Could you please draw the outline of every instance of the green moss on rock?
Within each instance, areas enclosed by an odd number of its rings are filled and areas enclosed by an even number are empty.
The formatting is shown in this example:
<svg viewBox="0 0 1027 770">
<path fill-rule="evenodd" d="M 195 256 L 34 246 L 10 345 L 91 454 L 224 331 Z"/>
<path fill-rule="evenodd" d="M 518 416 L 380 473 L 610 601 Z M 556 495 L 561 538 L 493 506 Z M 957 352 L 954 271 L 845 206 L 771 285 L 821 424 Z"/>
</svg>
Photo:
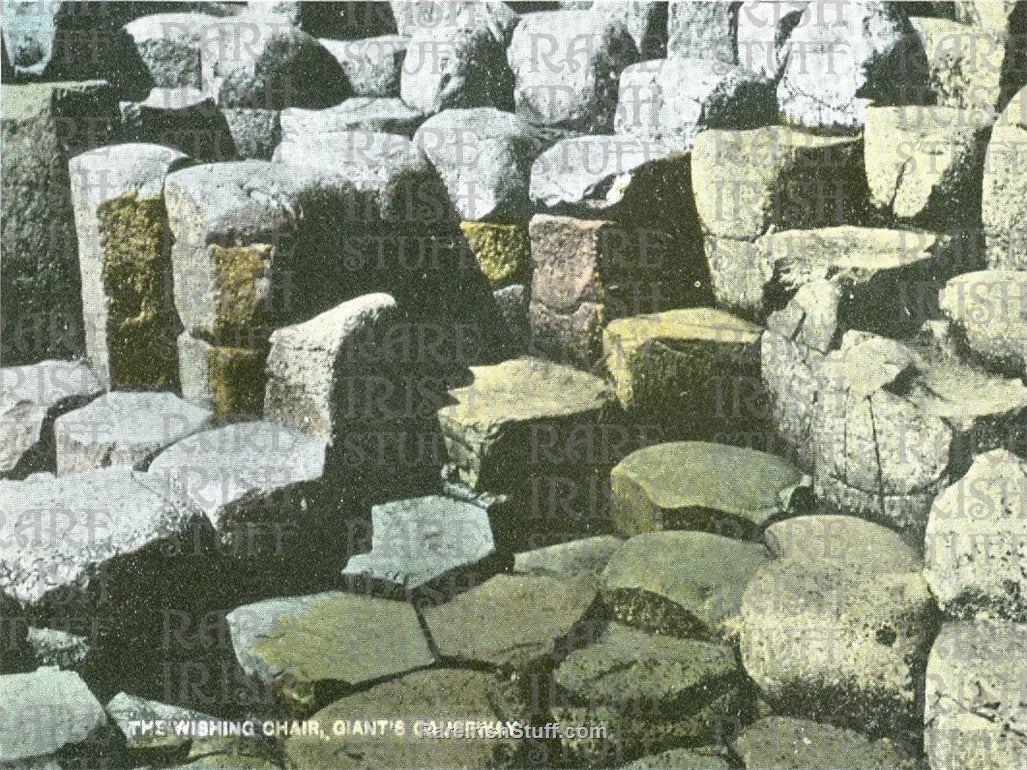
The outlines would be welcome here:
<svg viewBox="0 0 1027 770">
<path fill-rule="evenodd" d="M 178 361 L 175 340 L 180 326 L 176 312 L 167 292 L 172 277 L 166 213 L 162 196 L 142 197 L 129 193 L 102 204 L 98 213 L 103 262 L 102 271 L 105 292 L 109 299 L 107 329 L 110 351 L 110 380 L 121 387 L 152 386 L 175 388 L 178 383 Z"/>
<path fill-rule="evenodd" d="M 530 275 L 531 253 L 527 223 L 504 224 L 476 221 L 462 221 L 461 228 L 471 249 L 490 285 L 498 287 L 511 283 L 528 282 Z"/>
<path fill-rule="evenodd" d="M 242 246 L 226 246 L 214 244 L 209 247 L 211 259 L 216 271 L 217 311 L 218 327 L 223 328 L 240 328 L 268 326 L 270 321 L 270 309 L 267 296 L 268 280 L 272 258 L 272 245 L 255 243 Z"/>
</svg>

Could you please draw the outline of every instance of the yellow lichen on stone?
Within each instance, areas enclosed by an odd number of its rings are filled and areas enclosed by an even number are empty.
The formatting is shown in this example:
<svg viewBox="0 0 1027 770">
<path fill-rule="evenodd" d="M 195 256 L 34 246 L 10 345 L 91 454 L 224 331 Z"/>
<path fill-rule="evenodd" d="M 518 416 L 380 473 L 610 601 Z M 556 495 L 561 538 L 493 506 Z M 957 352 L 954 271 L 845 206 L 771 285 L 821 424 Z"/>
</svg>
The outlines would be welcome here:
<svg viewBox="0 0 1027 770">
<path fill-rule="evenodd" d="M 268 290 L 270 284 L 269 277 L 272 249 L 271 244 L 250 244 L 243 246 L 225 246 L 214 244 L 209 247 L 211 259 L 215 269 L 217 297 L 217 327 L 227 329 L 239 329 L 252 326 L 265 326 L 269 323 Z"/>
<path fill-rule="evenodd" d="M 265 383 L 264 363 L 267 357 L 267 350 L 211 346 L 208 355 L 208 366 L 209 388 L 215 412 L 219 415 L 262 414 Z"/>
<path fill-rule="evenodd" d="M 105 202 L 98 211 L 100 238 L 103 258 L 102 275 L 108 301 L 106 326 L 110 356 L 110 375 L 112 384 L 118 386 L 154 386 L 172 388 L 178 385 L 178 361 L 175 340 L 180 324 L 170 295 L 171 267 L 166 210 L 161 196 L 139 197 L 132 192 Z"/>
<path fill-rule="evenodd" d="M 486 278 L 494 288 L 505 284 L 527 282 L 529 278 L 530 268 L 530 242 L 527 223 L 504 224 L 475 221 L 462 221 L 461 228 L 465 237 Z"/>
</svg>

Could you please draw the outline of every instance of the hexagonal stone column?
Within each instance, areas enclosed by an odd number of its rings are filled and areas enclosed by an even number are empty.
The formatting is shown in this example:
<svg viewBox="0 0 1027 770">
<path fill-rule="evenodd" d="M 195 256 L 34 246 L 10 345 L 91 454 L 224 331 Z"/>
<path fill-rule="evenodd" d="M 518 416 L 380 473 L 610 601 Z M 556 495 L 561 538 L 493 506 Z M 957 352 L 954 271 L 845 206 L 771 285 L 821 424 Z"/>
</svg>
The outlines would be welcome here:
<svg viewBox="0 0 1027 770">
<path fill-rule="evenodd" d="M 937 770 L 953 770 L 957 767 L 978 770 L 994 766 L 1017 767 L 1027 761 L 1027 741 L 1017 727 L 1027 716 L 1027 709 L 1019 693 L 1019 683 L 1023 681 L 1027 656 L 1027 624 L 982 621 L 944 623 L 936 638 L 927 663 L 924 717 L 924 749 L 931 767 Z"/>
<path fill-rule="evenodd" d="M 103 395 L 81 408 L 62 415 L 54 423 L 57 474 L 61 475 L 112 466 L 128 466 L 143 471 L 153 456 L 166 447 L 208 425 L 213 416 L 211 412 L 184 401 L 171 393 L 115 392 Z"/>
<path fill-rule="evenodd" d="M 759 319 L 766 312 L 766 291 L 773 278 L 773 264 L 755 242 L 769 231 L 832 226 L 854 221 L 867 204 L 861 142 L 854 138 L 821 136 L 795 128 L 772 126 L 747 130 L 709 130 L 697 136 L 692 151 L 692 182 L 697 212 L 703 228 L 705 251 L 717 305 Z"/>
<path fill-rule="evenodd" d="M 55 470 L 55 447 L 52 422 L 59 416 L 86 403 L 101 392 L 102 386 L 91 368 L 81 362 L 45 361 L 38 364 L 0 369 L 0 478 L 22 478 L 34 472 Z"/>
<path fill-rule="evenodd" d="M 276 598 L 235 608 L 226 618 L 236 656 L 246 674 L 271 689 L 284 708 L 294 715 L 307 715 L 334 699 L 377 680 L 432 665 L 435 660 L 412 605 L 385 599 L 335 592 Z M 333 629 L 328 637 L 324 633 L 325 628 Z M 372 654 L 355 654 L 362 649 Z"/>
<path fill-rule="evenodd" d="M 345 479 L 325 477 L 326 442 L 276 422 L 263 420 L 233 423 L 193 434 L 161 452 L 149 465 L 148 475 L 179 493 L 206 514 L 216 533 L 217 547 L 228 580 L 235 581 L 233 586 L 266 594 L 270 574 L 278 590 L 303 591 L 316 590 L 337 577 L 347 555 L 339 549 L 336 539 L 345 502 L 342 498 Z"/>
<path fill-rule="evenodd" d="M 186 156 L 176 150 L 152 144 L 129 144 L 93 150 L 72 158 L 69 165 L 78 240 L 87 356 L 104 383 L 114 387 L 152 386 L 175 387 L 178 383 L 177 353 L 172 342 L 181 328 L 172 295 L 171 238 L 163 196 L 164 179 L 169 172 L 188 163 Z"/>
<path fill-rule="evenodd" d="M 514 30 L 506 55 L 515 77 L 516 114 L 530 122 L 592 133 L 605 133 L 612 129 L 617 100 L 617 77 L 623 68 L 638 61 L 638 50 L 628 30 L 621 22 L 612 20 L 607 15 L 588 11 L 555 11 L 526 15 Z M 543 38 L 546 42 L 546 56 L 538 48 Z"/>
<path fill-rule="evenodd" d="M 163 608 L 175 606 L 197 590 L 207 590 L 203 575 L 209 570 L 213 543 L 213 529 L 201 510 L 148 475 L 125 468 L 110 468 L 54 478 L 43 475 L 26 481 L 0 481 L 0 507 L 19 524 L 19 533 L 0 549 L 3 572 L 0 588 L 18 601 L 24 611 L 41 625 L 60 624 L 63 618 L 85 615 L 100 620 L 101 643 L 152 630 Z"/>
<path fill-rule="evenodd" d="M 614 380 L 618 400 L 629 416 L 644 424 L 661 426 L 665 438 L 707 438 L 734 443 L 728 434 L 745 432 L 759 427 L 763 415 L 762 388 L 759 382 L 759 327 L 722 311 L 709 308 L 690 308 L 614 320 L 604 329 L 603 338 L 606 368 Z"/>
<path fill-rule="evenodd" d="M 746 588 L 741 601 L 738 639 L 744 669 L 778 714 L 804 717 L 877 734 L 908 738 L 919 730 L 918 690 L 933 632 L 935 605 L 914 552 L 894 539 L 891 546 L 826 549 L 797 547 L 760 566 Z M 893 534 L 885 531 L 878 541 L 884 543 Z M 848 539 L 842 529 L 837 538 Z"/>
<path fill-rule="evenodd" d="M 617 762 L 679 744 L 700 745 L 721 740 L 730 733 L 737 715 L 748 709 L 743 702 L 744 677 L 728 644 L 654 635 L 617 623 L 610 623 L 593 643 L 571 652 L 553 671 L 551 698 L 554 718 L 561 723 L 577 725 L 606 725 L 608 732 L 605 740 L 560 737 L 560 759 L 582 764 Z"/>
<path fill-rule="evenodd" d="M 370 552 L 351 556 L 343 572 L 343 577 L 353 586 L 383 587 L 387 590 L 410 593 L 426 588 L 454 593 L 460 574 L 474 569 L 496 552 L 487 512 L 480 507 L 469 503 L 439 496 L 429 496 L 379 505 L 372 508 L 372 543 Z"/>
<path fill-rule="evenodd" d="M 3 211 L 0 290 L 4 297 L 2 312 L 3 340 L 0 344 L 0 357 L 6 365 L 36 362 L 49 358 L 68 358 L 81 355 L 83 348 L 81 291 L 77 262 L 77 246 L 68 159 L 84 151 L 111 141 L 111 130 L 117 123 L 117 94 L 105 81 L 38 83 L 3 87 L 2 172 Z"/>
<path fill-rule="evenodd" d="M 679 442 L 654 445 L 632 453 L 612 469 L 610 479 L 612 496 L 611 505 L 613 523 L 618 532 L 628 535 L 665 529 L 696 529 L 741 539 L 750 539 L 774 517 L 790 511 L 802 501 L 795 496 L 809 494 L 810 480 L 783 459 L 762 452 L 719 444 L 696 442 Z"/>
</svg>

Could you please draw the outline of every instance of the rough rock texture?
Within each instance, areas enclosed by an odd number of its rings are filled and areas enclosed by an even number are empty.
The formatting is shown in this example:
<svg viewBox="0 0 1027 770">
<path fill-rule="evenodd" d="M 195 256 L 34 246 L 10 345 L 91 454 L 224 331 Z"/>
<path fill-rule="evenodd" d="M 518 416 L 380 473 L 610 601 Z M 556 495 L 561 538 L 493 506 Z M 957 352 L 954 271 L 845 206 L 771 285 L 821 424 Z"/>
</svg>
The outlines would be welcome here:
<svg viewBox="0 0 1027 770">
<path fill-rule="evenodd" d="M 460 572 L 470 571 L 496 552 L 487 511 L 470 503 L 439 496 L 429 496 L 384 504 L 372 508 L 372 543 L 370 552 L 351 556 L 343 572 L 343 578 L 355 582 L 378 584 L 405 591 L 415 591 L 430 584 L 440 583 Z"/>
<path fill-rule="evenodd" d="M 777 91 L 781 116 L 788 123 L 813 128 L 856 130 L 863 126 L 865 107 L 872 101 L 879 105 L 904 104 L 924 104 L 930 97 L 927 60 L 921 42 L 905 14 L 897 5 L 881 2 L 849 2 L 828 7 L 815 3 L 808 5 L 785 45 L 786 64 Z"/>
<path fill-rule="evenodd" d="M 82 407 L 62 415 L 54 423 L 57 474 L 61 475 L 111 466 L 128 466 L 143 471 L 153 456 L 166 447 L 207 426 L 212 418 L 212 412 L 186 402 L 170 393 L 115 392 L 103 395 Z"/>
<path fill-rule="evenodd" d="M 1027 658 L 1027 624 L 977 622 L 947 623 L 943 625 L 931 650 L 927 666 L 924 717 L 924 748 L 932 770 L 979 769 L 994 767 L 1018 767 L 1027 762 L 1027 745 L 1021 728 L 1027 715 L 1027 709 L 1017 683 L 1024 681 L 1024 662 Z"/>
<path fill-rule="evenodd" d="M 502 492 L 535 473 L 574 463 L 576 458 L 567 454 L 576 433 L 587 434 L 588 426 L 602 424 L 604 412 L 612 404 L 612 396 L 605 382 L 598 377 L 540 359 L 524 357 L 492 366 L 472 367 L 473 383 L 450 391 L 454 404 L 439 409 L 438 416 L 448 455 L 447 474 L 476 490 Z"/>
<path fill-rule="evenodd" d="M 668 14 L 668 38 L 667 47 L 668 55 L 712 59 L 732 64 L 737 61 L 737 39 L 739 2 L 686 1 L 670 2 Z"/>
<path fill-rule="evenodd" d="M 582 763 L 616 756 L 620 760 L 679 744 L 695 745 L 722 739 L 737 709 L 744 679 L 729 645 L 659 636 L 612 622 L 592 644 L 572 652 L 553 672 L 555 712 L 560 721 L 572 721 L 576 724 L 605 723 L 609 731 L 607 741 L 591 741 L 565 737 L 561 740 L 564 756 Z"/>
<path fill-rule="evenodd" d="M 1025 160 L 1017 150 L 1027 139 L 1027 87 L 1014 97 L 998 118 L 993 129 L 986 154 L 982 198 L 982 218 L 986 239 L 988 266 L 994 268 L 1027 269 L 1027 225 L 1024 202 L 1027 197 L 1027 177 L 1024 173 Z"/>
<path fill-rule="evenodd" d="M 271 347 L 267 362 L 268 383 L 264 403 L 264 414 L 268 417 L 334 443 L 342 440 L 346 432 L 367 421 L 382 421 L 391 415 L 381 413 L 362 386 L 377 375 L 380 381 L 389 370 L 384 348 L 375 344 L 399 318 L 396 303 L 390 295 L 378 293 L 362 296 L 344 303 L 303 323 L 278 329 L 270 336 Z"/>
<path fill-rule="evenodd" d="M 170 236 L 163 196 L 165 174 L 188 161 L 183 153 L 154 144 L 125 144 L 93 150 L 72 158 L 69 165 L 79 251 L 86 354 L 101 380 L 110 387 L 175 387 L 179 382 L 177 354 L 173 341 L 180 330 L 180 322 L 168 291 L 171 281 Z"/>
<path fill-rule="evenodd" d="M 435 29 L 419 30 L 410 38 L 401 74 L 400 96 L 407 105 L 426 114 L 433 114 L 443 110 L 490 106 L 509 110 L 513 104 L 513 75 L 507 63 L 503 46 L 486 28 L 440 27 Z"/>
<path fill-rule="evenodd" d="M 217 107 L 212 97 L 194 87 L 177 88 L 153 88 L 142 101 L 120 101 L 121 122 L 120 129 L 121 138 L 126 142 L 159 144 L 179 151 L 198 161 L 227 161 L 236 159 L 235 143 L 224 116 Z"/>
<path fill-rule="evenodd" d="M 337 104 L 351 94 L 342 68 L 333 56 L 312 36 L 300 30 L 255 12 L 217 21 L 206 29 L 202 49 L 202 86 L 204 91 L 213 95 L 220 106 L 230 107 L 280 109 L 287 107 L 319 108 Z M 250 43 L 244 46 L 239 42 L 244 38 Z"/>
<path fill-rule="evenodd" d="M 76 257 L 77 244 L 67 159 L 90 149 L 110 142 L 117 122 L 117 93 L 104 81 L 83 81 L 4 86 L 0 144 L 2 151 L 2 236 L 0 293 L 4 296 L 1 320 L 4 331 L 0 354 L 5 365 L 31 363 L 52 357 L 69 358 L 83 353 L 81 289 Z"/>
<path fill-rule="evenodd" d="M 1025 511 L 1025 495 L 1027 491 L 1027 463 L 1006 450 L 998 449 L 977 456 L 966 475 L 938 495 L 932 507 L 925 534 L 925 576 L 943 611 L 950 617 L 1027 621 L 1027 580 L 1020 566 L 1027 557 L 1027 535 L 1020 523 Z"/>
<path fill-rule="evenodd" d="M 475 109 L 449 109 L 429 119 L 419 127 L 413 139 L 439 171 L 457 211 L 464 220 L 490 220 L 504 222 L 529 219 L 533 209 L 528 193 L 532 165 L 536 158 L 557 139 L 558 134 L 528 124 L 513 114 L 496 109 L 483 107 Z"/>
<path fill-rule="evenodd" d="M 0 509 L 22 523 L 18 535 L 0 550 L 3 578 L 1 587 L 42 625 L 77 613 L 105 619 L 103 633 L 137 632 L 160 617 L 160 610 L 182 599 L 184 590 L 202 590 L 203 555 L 213 547 L 213 531 L 200 510 L 148 476 L 125 468 L 112 468 L 60 477 L 0 482 Z"/>
<path fill-rule="evenodd" d="M 617 620 L 649 631 L 677 636 L 716 639 L 725 636 L 729 622 L 737 615 L 745 585 L 767 559 L 763 545 L 743 542 L 702 532 L 659 532 L 638 535 L 628 540 L 611 558 L 601 576 L 601 586 L 603 601 Z"/>
<path fill-rule="evenodd" d="M 691 749 L 672 749 L 652 755 L 647 755 L 622 766 L 622 770 L 658 770 L 669 767 L 678 768 L 682 770 L 727 770 L 731 765 L 723 750 L 716 746 L 710 746 Z"/>
<path fill-rule="evenodd" d="M 513 29 L 518 22 L 518 16 L 506 2 L 478 2 L 474 0 L 457 0 L 453 2 L 441 2 L 437 0 L 416 0 L 410 1 L 389 2 L 399 34 L 410 36 L 422 30 L 453 28 L 486 29 L 499 42 L 506 44 Z"/>
<path fill-rule="evenodd" d="M 560 543 L 516 554 L 514 558 L 513 571 L 518 572 L 547 574 L 566 577 L 590 575 L 598 576 L 605 568 L 609 560 L 624 542 L 615 536 L 603 535 Z"/>
<path fill-rule="evenodd" d="M 795 517 L 772 523 L 765 529 L 764 538 L 768 549 L 774 557 L 798 561 L 849 560 L 857 564 L 861 559 L 881 570 L 894 571 L 917 571 L 920 566 L 920 559 L 897 532 L 857 517 L 832 514 L 819 514 Z"/>
<path fill-rule="evenodd" d="M 1027 368 L 1027 270 L 986 270 L 963 274 L 948 281 L 940 293 L 939 302 L 940 308 L 956 327 L 967 347 L 984 361 L 1014 372 L 1024 372 Z"/>
<path fill-rule="evenodd" d="M 441 738 L 448 722 L 481 721 L 493 727 L 498 722 L 525 720 L 529 708 L 510 686 L 488 673 L 463 669 L 438 669 L 413 673 L 336 701 L 310 717 L 329 727 L 341 719 L 346 733 L 327 742 L 317 736 L 291 737 L 286 740 L 284 750 L 290 767 L 324 770 L 360 769 L 370 767 L 445 767 L 488 768 L 521 766 L 522 741 L 509 738 Z M 413 735 L 414 724 L 420 720 L 427 730 L 438 730 L 439 739 Z M 367 720 L 384 719 L 388 722 L 373 732 Z M 389 717 L 368 716 L 387 713 Z M 402 721 L 402 734 L 396 734 Z"/>
<path fill-rule="evenodd" d="M 625 228 L 614 221 L 539 214 L 532 218 L 529 229 L 532 245 L 532 285 L 529 315 L 535 347 L 553 359 L 589 368 L 601 359 L 603 329 L 611 320 L 621 317 L 661 311 L 664 297 L 675 290 L 667 275 L 688 273 L 690 269 L 671 262 L 671 238 L 661 230 Z M 663 271 L 664 265 L 674 265 L 670 270 Z"/>
<path fill-rule="evenodd" d="M 149 73 L 155 87 L 186 87 L 199 88 L 201 84 L 201 53 L 207 26 L 213 21 L 213 17 L 200 13 L 161 13 L 140 17 L 127 24 L 124 29 L 131 38 L 146 69 Z"/>
<path fill-rule="evenodd" d="M 322 489 L 326 447 L 324 440 L 304 435 L 295 429 L 269 421 L 238 422 L 196 433 L 160 453 L 149 466 L 148 475 L 178 491 L 205 513 L 217 534 L 220 552 L 243 574 L 251 573 L 266 580 L 268 574 L 276 574 L 276 590 L 283 590 L 295 575 L 301 584 L 322 579 L 339 567 L 340 554 L 334 554 L 327 537 L 339 500 L 326 500 Z"/>
<path fill-rule="evenodd" d="M 228 614 L 227 621 L 237 659 L 246 674 L 269 686 L 288 711 L 298 715 L 308 714 L 348 691 L 377 680 L 432 665 L 434 659 L 413 607 L 408 604 L 367 596 L 331 592 L 304 596 L 275 598 L 237 608 Z"/>
<path fill-rule="evenodd" d="M 262 410 L 265 382 L 264 369 L 269 347 L 262 341 L 248 341 L 244 346 L 226 345 L 214 345 L 185 331 L 177 339 L 179 370 L 183 397 L 189 401 L 212 410 L 219 415 L 259 415 Z"/>
<path fill-rule="evenodd" d="M 957 107 L 869 107 L 865 113 L 864 148 L 867 180 L 872 204 L 893 217 L 922 227 L 957 230 L 979 226 L 980 195 L 985 155 L 992 120 L 985 112 L 969 113 Z"/>
<path fill-rule="evenodd" d="M 764 295 L 773 275 L 773 259 L 755 242 L 769 231 L 823 227 L 857 221 L 866 204 L 862 143 L 853 138 L 821 136 L 793 128 L 774 126 L 744 131 L 707 130 L 697 137 L 692 152 L 692 179 L 697 211 L 704 232 L 706 257 L 711 275 L 714 296 L 719 305 L 759 319 L 765 311 L 767 299 Z"/>
<path fill-rule="evenodd" d="M 219 110 L 225 122 L 232 145 L 231 157 L 241 159 L 270 160 L 275 148 L 281 140 L 280 111 L 276 110 L 253 108 L 238 108 L 224 107 Z"/>
<path fill-rule="evenodd" d="M 613 21 L 623 23 L 634 41 L 639 52 L 639 58 L 643 60 L 659 59 L 665 56 L 667 51 L 668 23 L 668 4 L 660 1 L 641 1 L 632 0 L 625 2 L 601 2 L 593 6 L 595 12 L 605 14 Z"/>
<path fill-rule="evenodd" d="M 50 361 L 32 365 L 0 368 L 0 478 L 23 478 L 31 473 L 55 470 L 54 420 L 62 414 L 86 403 L 101 392 L 101 384 L 91 368 L 82 362 Z"/>
<path fill-rule="evenodd" d="M 422 612 L 425 624 L 440 657 L 446 662 L 485 665 L 506 673 L 534 674 L 549 661 L 563 656 L 575 631 L 596 599 L 596 581 L 590 577 L 558 578 L 541 575 L 510 575 L 500 574 L 445 603 L 424 608 Z"/>
<path fill-rule="evenodd" d="M 738 637 L 743 667 L 778 714 L 801 716 L 867 732 L 905 737 L 919 719 L 916 706 L 926 656 L 933 633 L 934 600 L 918 569 L 903 563 L 902 549 L 888 549 L 879 557 L 861 550 L 826 555 L 804 553 L 775 559 L 762 565 L 746 588 L 741 603 Z"/>
<path fill-rule="evenodd" d="M 385 35 L 376 37 L 345 41 L 325 39 L 318 40 L 340 64 L 353 94 L 358 97 L 399 97 L 401 73 L 410 38 L 402 35 Z"/>
<path fill-rule="evenodd" d="M 760 413 L 758 380 L 760 328 L 727 313 L 710 308 L 691 308 L 613 320 L 603 332 L 604 363 L 614 382 L 618 400 L 629 416 L 644 424 L 662 426 L 665 437 L 708 437 L 733 431 L 743 431 L 759 422 Z M 748 401 L 744 409 L 735 405 L 744 389 Z"/>
<path fill-rule="evenodd" d="M 501 289 L 514 282 L 519 283 L 530 280 L 531 264 L 531 251 L 528 227 L 522 223 L 508 224 L 474 221 L 461 222 L 461 229 L 465 237 L 470 251 L 491 286 Z M 525 300 L 525 312 L 527 308 L 527 296 Z"/>
<path fill-rule="evenodd" d="M 404 104 L 399 98 L 354 97 L 332 107 L 316 110 L 293 108 L 281 111 L 282 142 L 301 144 L 313 134 L 323 137 L 327 135 L 347 132 L 386 133 L 412 137 L 425 117 L 421 112 Z M 370 144 L 360 148 L 369 152 Z M 279 155 L 288 152 L 284 149 Z"/>
<path fill-rule="evenodd" d="M 778 457 L 753 450 L 699 442 L 680 442 L 654 445 L 632 453 L 613 468 L 610 475 L 612 519 L 617 531 L 627 535 L 665 529 L 704 530 L 730 537 L 749 538 L 772 518 L 791 511 L 796 494 L 809 494 L 808 481 L 797 469 Z"/>
<path fill-rule="evenodd" d="M 745 768 L 757 770 L 782 770 L 786 768 L 802 769 L 815 767 L 850 768 L 854 770 L 914 770 L 916 764 L 914 759 L 906 755 L 887 739 L 872 740 L 855 731 L 808 720 L 777 716 L 764 718 L 746 727 L 731 743 L 732 750 L 741 758 Z"/>
<path fill-rule="evenodd" d="M 591 133 L 607 133 L 612 130 L 618 95 L 618 76 L 621 70 L 638 60 L 638 51 L 634 41 L 623 23 L 590 11 L 555 11 L 525 15 L 515 29 L 507 53 L 507 58 L 515 77 L 516 114 L 529 122 Z M 539 60 L 538 39 L 546 38 L 549 54 L 544 62 Z"/>
<path fill-rule="evenodd" d="M 806 1 L 780 2 L 776 0 L 748 0 L 740 4 L 737 20 L 737 62 L 744 67 L 766 77 L 776 80 L 782 74 L 786 59 L 785 45 L 807 5 Z"/>
<path fill-rule="evenodd" d="M 1006 35 L 1003 31 L 965 24 L 949 19 L 920 16 L 911 16 L 910 21 L 922 42 L 929 66 L 928 79 L 930 88 L 940 105 L 970 109 L 983 109 L 993 113 L 1000 107 L 1003 95 L 1003 68 L 1001 60 L 1005 59 Z"/>
<path fill-rule="evenodd" d="M 59 767 L 55 754 L 64 757 L 79 755 L 85 762 L 96 761 L 103 754 L 104 744 L 110 737 L 107 731 L 107 717 L 101 705 L 76 673 L 49 668 L 41 668 L 34 672 L 0 676 L 0 760 L 13 766 L 40 767 Z"/>
</svg>

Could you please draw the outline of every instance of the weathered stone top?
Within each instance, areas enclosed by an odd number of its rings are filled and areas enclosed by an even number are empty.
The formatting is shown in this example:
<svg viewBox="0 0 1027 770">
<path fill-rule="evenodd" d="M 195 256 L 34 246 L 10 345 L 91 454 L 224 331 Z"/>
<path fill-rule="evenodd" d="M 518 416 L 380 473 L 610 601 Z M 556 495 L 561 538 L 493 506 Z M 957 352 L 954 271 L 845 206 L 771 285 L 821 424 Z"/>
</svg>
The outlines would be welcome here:
<svg viewBox="0 0 1027 770">
<path fill-rule="evenodd" d="M 1027 410 L 1027 388 L 1020 379 L 999 377 L 955 360 L 939 360 L 923 367 L 909 394 L 909 399 L 928 412 L 943 418 L 958 430 L 969 430 L 977 419 L 1013 414 Z"/>
<path fill-rule="evenodd" d="M 15 763 L 36 758 L 43 760 L 63 749 L 99 736 L 99 732 L 107 723 L 107 717 L 102 707 L 77 673 L 45 667 L 33 672 L 0 676 L 0 763 Z M 58 767 L 42 761 L 37 765 L 29 761 L 25 766 L 40 767 Z"/>
<path fill-rule="evenodd" d="M 55 429 L 62 439 L 84 445 L 94 445 L 107 443 L 130 444 L 139 447 L 151 447 L 156 451 L 206 426 L 212 418 L 212 413 L 208 410 L 190 403 L 170 393 L 136 392 L 113 392 L 103 395 L 81 408 L 65 414 L 56 420 Z"/>
<path fill-rule="evenodd" d="M 216 527 L 221 512 L 240 502 L 321 478 L 324 467 L 326 442 L 275 422 L 262 420 L 251 422 L 235 423 L 194 434 L 170 447 L 155 458 L 149 467 L 148 474 L 176 489 L 181 489 L 188 499 L 211 517 Z"/>
<path fill-rule="evenodd" d="M 459 423 L 497 429 L 510 422 L 526 422 L 595 413 L 612 403 L 612 396 L 606 383 L 600 378 L 567 366 L 535 358 L 525 357 L 509 360 L 496 365 L 470 367 L 475 380 L 470 385 L 452 390 L 449 394 L 457 403 L 438 410 L 439 417 Z"/>
<path fill-rule="evenodd" d="M 788 462 L 773 455 L 745 448 L 705 442 L 675 442 L 649 446 L 631 453 L 618 464 L 613 472 L 630 476 L 659 508 L 669 510 L 687 508 L 697 508 L 720 511 L 752 519 L 758 524 L 770 516 L 787 510 L 791 493 L 803 482 L 803 474 Z"/>
<path fill-rule="evenodd" d="M 326 134 L 350 131 L 384 131 L 386 125 L 394 127 L 398 123 L 414 123 L 423 119 L 421 112 L 405 104 L 400 98 L 352 97 L 335 106 L 319 110 L 299 108 L 289 108 L 282 110 L 280 118 L 283 142 L 297 142 L 302 145 L 305 137 L 316 140 L 323 140 Z"/>
<path fill-rule="evenodd" d="M 518 572 L 549 574 L 559 576 L 590 575 L 600 575 L 611 557 L 625 541 L 615 536 L 603 535 L 548 546 L 516 554 L 514 558 L 513 571 Z"/>
<path fill-rule="evenodd" d="M 758 343 L 762 328 L 722 310 L 705 307 L 698 307 L 665 311 L 660 313 L 627 317 L 613 320 L 605 327 L 604 336 L 608 355 L 612 354 L 611 349 L 617 349 L 626 356 L 650 340 L 662 339 L 672 341 L 695 341 L 747 345 Z"/>
<path fill-rule="evenodd" d="M 141 197 L 152 197 L 162 195 L 165 177 L 168 172 L 188 162 L 188 156 L 178 150 L 155 144 L 128 143 L 94 149 L 73 157 L 69 162 L 69 174 L 73 180 L 82 180 L 75 187 L 76 194 L 83 195 L 89 204 L 94 205 L 127 193 L 132 193 Z"/>
<path fill-rule="evenodd" d="M 209 528 L 200 509 L 187 503 L 146 475 L 126 468 L 111 468 L 54 478 L 40 477 L 22 481 L 0 481 L 0 510 L 13 521 L 22 521 L 26 526 L 21 535 L 11 538 L 0 546 L 0 557 L 4 570 L 1 588 L 27 606 L 65 591 L 101 591 L 92 582 L 102 580 L 101 566 L 115 557 L 137 551 L 160 540 L 179 537 L 191 527 Z"/>
<path fill-rule="evenodd" d="M 75 92 L 88 94 L 102 92 L 110 87 L 106 80 L 87 80 L 85 81 L 66 81 L 27 83 L 15 89 L 5 89 L 3 103 L 2 119 L 4 123 L 30 120 L 48 113 L 52 109 L 53 99 L 60 98 L 63 94 Z"/>
<path fill-rule="evenodd" d="M 185 41 L 195 40 L 201 36 L 205 28 L 216 21 L 216 18 L 205 13 L 193 12 L 168 12 L 142 16 L 126 24 L 124 30 L 137 42 L 159 39 Z"/>
<path fill-rule="evenodd" d="M 919 558 L 897 532 L 857 517 L 831 514 L 797 516 L 772 524 L 765 530 L 764 537 L 769 551 L 777 558 L 834 562 L 850 565 L 854 568 L 884 572 L 917 571 L 921 565 Z"/>
</svg>

